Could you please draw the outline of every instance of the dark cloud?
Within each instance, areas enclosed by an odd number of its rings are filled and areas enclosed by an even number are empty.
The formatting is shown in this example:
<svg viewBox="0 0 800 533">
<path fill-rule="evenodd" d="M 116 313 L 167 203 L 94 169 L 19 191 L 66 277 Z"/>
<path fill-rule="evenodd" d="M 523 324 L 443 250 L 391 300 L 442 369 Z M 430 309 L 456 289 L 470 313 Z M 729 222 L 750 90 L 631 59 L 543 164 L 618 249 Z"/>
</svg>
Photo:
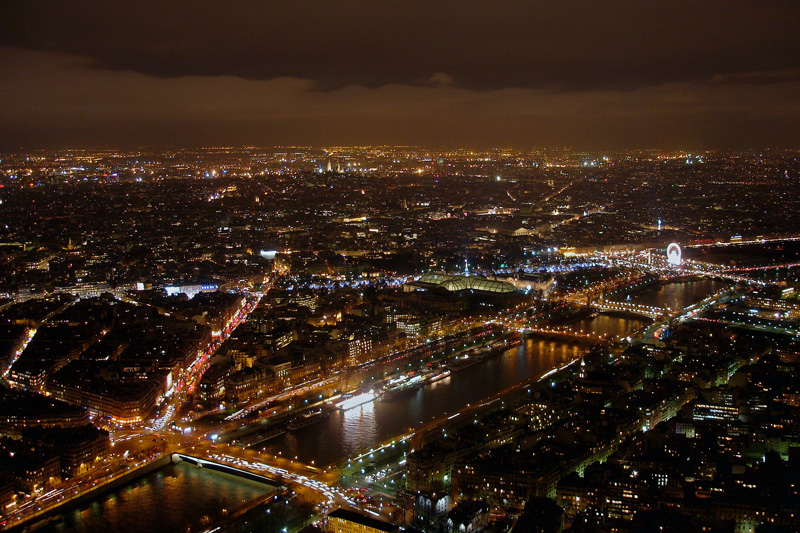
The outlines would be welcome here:
<svg viewBox="0 0 800 533">
<path fill-rule="evenodd" d="M 308 144 L 373 143 L 404 144 L 427 143 L 470 146 L 568 144 L 592 147 L 687 147 L 787 145 L 800 141 L 794 124 L 800 117 L 800 80 L 764 83 L 676 82 L 629 90 L 601 89 L 581 91 L 516 88 L 477 91 L 450 85 L 448 76 L 438 76 L 423 85 L 390 84 L 377 88 L 353 85 L 326 91 L 315 90 L 313 81 L 286 77 L 261 81 L 228 76 L 192 76 L 158 78 L 131 71 L 112 71 L 95 68 L 88 58 L 0 47 L 0 144 L 7 146 L 50 144 L 69 146 L 92 144 Z"/>
<path fill-rule="evenodd" d="M 667 3 L 637 0 L 488 1 L 483 0 L 423 1 L 304 0 L 286 1 L 76 1 L 4 0 L 0 42 L 8 45 L 76 54 L 91 58 L 99 68 L 135 71 L 154 76 L 236 76 L 254 80 L 287 76 L 313 80 L 318 87 L 329 89 L 354 84 L 376 87 L 388 84 L 415 84 L 439 72 L 452 76 L 460 87 L 477 89 L 557 87 L 569 90 L 615 87 L 628 88 L 742 72 L 796 68 L 800 63 L 800 52 L 796 32 L 800 24 L 800 4 L 795 0 L 672 0 Z"/>
<path fill-rule="evenodd" d="M 800 4 L 794 0 L 633 2 L 629 1 L 387 2 L 340 1 L 244 2 L 51 2 L 6 0 L 0 7 L 0 141 L 3 146 L 130 144 L 272 144 L 425 143 L 478 146 L 512 144 L 523 146 L 565 144 L 587 147 L 637 147 L 798 146 L 800 135 L 795 125 L 800 116 L 800 48 L 794 33 L 800 22 Z"/>
</svg>

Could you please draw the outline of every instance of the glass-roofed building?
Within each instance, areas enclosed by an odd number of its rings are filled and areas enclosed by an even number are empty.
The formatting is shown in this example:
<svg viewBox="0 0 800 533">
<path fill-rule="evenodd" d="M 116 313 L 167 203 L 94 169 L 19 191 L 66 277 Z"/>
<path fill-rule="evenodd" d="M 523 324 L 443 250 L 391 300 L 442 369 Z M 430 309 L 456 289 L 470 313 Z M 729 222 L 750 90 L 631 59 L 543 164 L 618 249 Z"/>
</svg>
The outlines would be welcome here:
<svg viewBox="0 0 800 533">
<path fill-rule="evenodd" d="M 495 295 L 512 294 L 518 291 L 513 284 L 504 281 L 494 280 L 490 280 L 480 275 L 460 274 L 462 275 L 451 275 L 440 273 L 426 273 L 417 280 L 406 284 L 405 291 L 413 291 L 426 290 L 438 288 L 451 292 L 469 291 Z"/>
</svg>

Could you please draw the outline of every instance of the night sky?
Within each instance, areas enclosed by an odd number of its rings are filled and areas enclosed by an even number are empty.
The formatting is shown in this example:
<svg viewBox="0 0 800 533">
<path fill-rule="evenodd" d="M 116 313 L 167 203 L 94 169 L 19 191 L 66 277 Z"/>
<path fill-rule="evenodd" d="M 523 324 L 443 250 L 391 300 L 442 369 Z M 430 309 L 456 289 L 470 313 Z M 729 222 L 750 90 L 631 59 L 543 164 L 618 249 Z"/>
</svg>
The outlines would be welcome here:
<svg viewBox="0 0 800 533">
<path fill-rule="evenodd" d="M 508 1 L 271 1 L 157 2 L 4 0 L 0 8 L 0 148 L 118 146 L 161 144 L 190 146 L 239 145 L 426 144 L 440 146 L 570 146 L 583 149 L 654 148 L 671 149 L 793 147 L 800 145 L 800 4 L 797 0 L 621 1 L 610 0 Z"/>
</svg>

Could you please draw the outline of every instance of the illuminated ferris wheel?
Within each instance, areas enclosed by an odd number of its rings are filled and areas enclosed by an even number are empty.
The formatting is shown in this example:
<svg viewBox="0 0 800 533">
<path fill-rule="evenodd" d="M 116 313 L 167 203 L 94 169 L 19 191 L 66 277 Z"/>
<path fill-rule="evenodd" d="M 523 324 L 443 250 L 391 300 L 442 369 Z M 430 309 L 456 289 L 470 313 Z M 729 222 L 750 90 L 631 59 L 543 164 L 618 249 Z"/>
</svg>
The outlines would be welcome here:
<svg viewBox="0 0 800 533">
<path fill-rule="evenodd" d="M 668 264 L 672 266 L 680 266 L 682 261 L 682 255 L 680 246 L 676 243 L 672 242 L 674 243 L 669 244 L 666 251 Z"/>
</svg>

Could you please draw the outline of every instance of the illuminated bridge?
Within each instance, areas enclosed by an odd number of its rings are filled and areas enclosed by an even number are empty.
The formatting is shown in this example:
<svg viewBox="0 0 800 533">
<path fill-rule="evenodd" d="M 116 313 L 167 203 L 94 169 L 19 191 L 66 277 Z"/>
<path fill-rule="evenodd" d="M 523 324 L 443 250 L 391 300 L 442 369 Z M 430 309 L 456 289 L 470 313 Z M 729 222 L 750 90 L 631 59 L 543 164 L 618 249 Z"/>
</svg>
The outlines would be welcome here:
<svg viewBox="0 0 800 533">
<path fill-rule="evenodd" d="M 518 330 L 524 335 L 535 335 L 548 336 L 569 337 L 578 340 L 586 340 L 600 342 L 613 342 L 619 339 L 615 336 L 611 335 L 599 335 L 574 329 L 569 326 L 561 327 L 547 327 L 534 326 L 530 327 L 523 327 Z"/>
<path fill-rule="evenodd" d="M 234 466 L 220 462 L 188 455 L 181 453 L 172 453 L 172 462 L 178 462 L 183 461 L 198 466 L 198 468 L 207 468 L 239 476 L 248 479 L 273 485 L 281 485 L 282 483 L 278 476 L 270 477 Z"/>
<path fill-rule="evenodd" d="M 224 451 L 208 453 L 211 458 L 202 458 L 179 452 L 172 453 L 173 462 L 183 460 L 199 467 L 212 469 L 236 475 L 260 482 L 264 482 L 277 487 L 275 491 L 270 492 L 271 495 L 284 493 L 286 486 L 301 486 L 315 494 L 313 499 L 322 505 L 333 508 L 335 504 L 339 506 L 352 506 L 353 502 L 344 495 L 338 489 L 331 486 L 323 480 L 314 479 L 323 473 L 319 469 L 293 461 L 289 464 L 284 464 L 285 468 L 272 463 L 277 461 L 266 462 L 263 456 L 254 452 L 250 452 L 232 447 L 227 447 Z M 337 474 L 333 473 L 333 478 L 338 479 Z"/>
<path fill-rule="evenodd" d="M 657 319 L 669 314 L 667 310 L 660 307 L 650 306 L 622 301 L 617 301 L 608 300 L 601 302 L 593 302 L 591 306 L 599 311 L 612 312 L 623 312 L 647 316 L 650 318 Z"/>
<path fill-rule="evenodd" d="M 800 267 L 800 263 L 796 262 L 794 263 L 789 263 L 770 265 L 762 266 L 748 267 L 730 268 L 723 270 L 724 273 L 739 272 L 763 271 L 767 270 L 780 269 L 787 269 Z"/>
</svg>

